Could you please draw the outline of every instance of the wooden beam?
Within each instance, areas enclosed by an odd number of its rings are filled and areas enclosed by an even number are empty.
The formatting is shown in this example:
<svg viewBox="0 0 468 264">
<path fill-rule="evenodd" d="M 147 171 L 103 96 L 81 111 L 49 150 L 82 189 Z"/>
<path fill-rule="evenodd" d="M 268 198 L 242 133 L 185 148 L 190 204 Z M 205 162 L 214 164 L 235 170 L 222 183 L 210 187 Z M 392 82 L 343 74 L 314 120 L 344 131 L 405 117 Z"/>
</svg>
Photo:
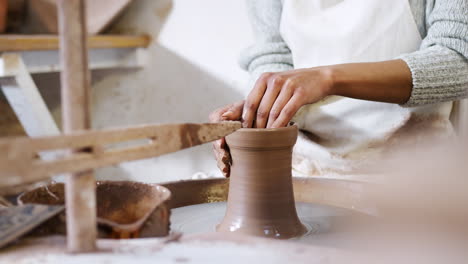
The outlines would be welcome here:
<svg viewBox="0 0 468 264">
<path fill-rule="evenodd" d="M 55 50 L 59 49 L 59 37 L 55 35 L 0 35 L 0 52 L 13 51 L 23 51 L 46 50 Z M 88 46 L 90 49 L 113 48 L 126 48 L 147 47 L 151 41 L 150 37 L 146 35 L 140 35 L 136 36 L 128 35 L 96 35 L 88 37 Z"/>
<path fill-rule="evenodd" d="M 70 173 L 93 169 L 139 159 L 155 157 L 219 139 L 241 128 L 240 122 L 228 122 L 205 124 L 180 124 L 146 125 L 98 131 L 83 131 L 65 135 L 32 138 L 24 137 L 0 139 L 0 184 L 0 188 L 10 187 L 49 179 L 51 175 L 62 173 Z M 56 152 L 67 149 L 88 149 L 93 151 L 82 153 L 72 153 L 71 156 L 63 157 L 56 156 L 49 160 L 38 160 L 36 154 L 51 151 Z"/>
<path fill-rule="evenodd" d="M 31 76 L 28 71 L 24 62 L 19 54 L 6 53 L 1 55 L 5 69 L 2 71 L 10 74 L 14 77 L 6 79 L 0 81 L 1 89 L 20 122 L 28 135 L 32 137 L 56 135 L 60 134 L 60 131 L 55 122 L 49 110 Z"/>
<path fill-rule="evenodd" d="M 64 133 L 69 133 L 78 130 L 90 129 L 90 75 L 88 65 L 85 0 L 58 0 L 58 9 L 60 40 L 60 54 L 62 67 L 61 78 L 63 129 Z M 80 253 L 94 251 L 96 247 L 97 228 L 96 223 L 96 204 L 95 179 L 92 171 L 83 171 L 78 173 L 67 176 L 65 190 L 66 194 L 67 242 L 68 251 L 74 253 Z"/>
</svg>

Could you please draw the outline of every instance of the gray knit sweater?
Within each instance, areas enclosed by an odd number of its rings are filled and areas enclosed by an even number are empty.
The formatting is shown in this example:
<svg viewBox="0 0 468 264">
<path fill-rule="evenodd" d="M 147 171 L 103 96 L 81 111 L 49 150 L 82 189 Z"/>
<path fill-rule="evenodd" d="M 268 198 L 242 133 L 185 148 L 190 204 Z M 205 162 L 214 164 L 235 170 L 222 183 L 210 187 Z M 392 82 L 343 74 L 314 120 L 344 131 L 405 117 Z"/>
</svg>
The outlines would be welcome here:
<svg viewBox="0 0 468 264">
<path fill-rule="evenodd" d="M 413 87 L 410 99 L 404 106 L 415 106 L 455 100 L 468 96 L 468 0 L 409 0 L 413 15 L 423 40 L 419 50 L 408 54 L 404 54 L 399 57 L 407 63 L 412 73 Z M 281 36 L 279 29 L 282 10 L 282 0 L 247 0 L 248 12 L 257 42 L 241 54 L 240 61 L 241 67 L 250 72 L 252 80 L 256 80 L 261 73 L 282 71 L 294 69 L 291 52 Z"/>
</svg>

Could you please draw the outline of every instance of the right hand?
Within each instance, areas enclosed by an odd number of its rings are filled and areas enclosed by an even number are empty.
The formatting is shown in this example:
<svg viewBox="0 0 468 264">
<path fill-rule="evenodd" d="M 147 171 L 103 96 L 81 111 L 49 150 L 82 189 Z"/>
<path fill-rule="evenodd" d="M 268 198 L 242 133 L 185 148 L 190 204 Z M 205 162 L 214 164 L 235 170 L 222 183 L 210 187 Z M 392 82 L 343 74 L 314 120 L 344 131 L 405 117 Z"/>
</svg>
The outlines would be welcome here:
<svg viewBox="0 0 468 264">
<path fill-rule="evenodd" d="M 210 114 L 209 118 L 210 122 L 233 121 L 241 121 L 244 104 L 244 100 L 225 106 L 216 110 Z M 230 177 L 230 172 L 231 158 L 228 147 L 225 142 L 225 138 L 221 138 L 223 139 L 218 140 L 213 143 L 213 149 L 217 163 L 218 168 L 220 169 L 225 177 Z"/>
</svg>

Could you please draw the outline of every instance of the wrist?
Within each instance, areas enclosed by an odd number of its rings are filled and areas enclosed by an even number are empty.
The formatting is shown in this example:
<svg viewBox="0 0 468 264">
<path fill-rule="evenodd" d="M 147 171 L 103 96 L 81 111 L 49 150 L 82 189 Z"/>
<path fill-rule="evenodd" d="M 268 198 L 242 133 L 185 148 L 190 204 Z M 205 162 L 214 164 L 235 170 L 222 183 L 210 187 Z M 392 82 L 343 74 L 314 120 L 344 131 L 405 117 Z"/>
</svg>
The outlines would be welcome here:
<svg viewBox="0 0 468 264">
<path fill-rule="evenodd" d="M 326 82 L 324 94 L 329 95 L 335 95 L 364 100 L 392 103 L 396 103 L 400 104 L 406 102 L 411 95 L 412 85 L 412 79 L 411 72 L 404 61 L 398 60 L 366 63 L 356 63 L 342 64 L 320 67 L 324 81 Z"/>
<path fill-rule="evenodd" d="M 320 67 L 320 73 L 322 77 L 323 83 L 323 92 L 324 96 L 338 95 L 337 94 L 337 89 L 338 85 L 337 85 L 339 78 L 339 72 L 337 68 L 332 65 L 333 66 L 328 66 Z"/>
</svg>

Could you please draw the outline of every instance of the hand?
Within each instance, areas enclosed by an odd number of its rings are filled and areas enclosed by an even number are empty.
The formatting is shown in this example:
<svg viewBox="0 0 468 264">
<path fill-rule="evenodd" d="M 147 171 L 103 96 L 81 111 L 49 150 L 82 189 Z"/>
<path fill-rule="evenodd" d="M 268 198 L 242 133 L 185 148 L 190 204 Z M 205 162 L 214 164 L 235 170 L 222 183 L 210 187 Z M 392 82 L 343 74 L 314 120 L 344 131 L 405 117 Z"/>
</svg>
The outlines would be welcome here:
<svg viewBox="0 0 468 264">
<path fill-rule="evenodd" d="M 244 101 L 240 101 L 223 107 L 216 110 L 209 115 L 210 122 L 217 122 L 230 120 L 231 121 L 236 121 L 241 120 L 242 112 L 244 104 Z M 223 139 L 218 140 L 213 143 L 213 149 L 217 163 L 218 168 L 220 169 L 225 177 L 230 177 L 230 171 L 231 157 L 224 138 Z"/>
<path fill-rule="evenodd" d="M 315 103 L 330 94 L 332 83 L 332 72 L 325 67 L 312 68 L 295 70 L 276 73 L 264 73 L 257 81 L 254 87 L 248 96 L 244 105 L 243 114 L 243 127 L 272 128 L 284 127 L 288 124 L 300 107 L 307 104 Z"/>
<path fill-rule="evenodd" d="M 405 61 L 398 59 L 389 61 L 362 63 L 339 64 L 328 66 L 303 69 L 274 73 L 264 73 L 257 81 L 253 89 L 247 98 L 243 111 L 243 127 L 273 128 L 286 126 L 302 105 L 314 103 L 330 95 L 335 95 L 364 100 L 400 104 L 407 103 L 412 93 L 412 76 L 409 68 Z"/>
</svg>

